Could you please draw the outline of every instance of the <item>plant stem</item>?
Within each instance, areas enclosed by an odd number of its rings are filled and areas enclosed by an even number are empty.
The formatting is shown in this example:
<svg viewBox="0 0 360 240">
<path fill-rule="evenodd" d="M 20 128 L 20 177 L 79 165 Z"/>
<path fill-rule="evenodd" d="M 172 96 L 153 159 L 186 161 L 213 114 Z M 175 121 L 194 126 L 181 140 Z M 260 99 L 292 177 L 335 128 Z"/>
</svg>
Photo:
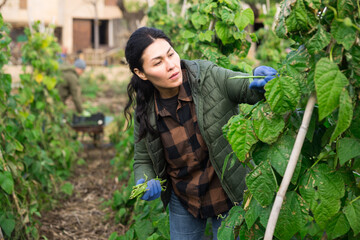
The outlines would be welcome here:
<svg viewBox="0 0 360 240">
<path fill-rule="evenodd" d="M 309 98 L 305 111 L 301 126 L 300 127 L 288 164 L 282 181 L 273 206 L 271 212 L 266 229 L 264 240 L 272 240 L 274 232 L 280 211 L 283 201 L 294 172 L 306 135 L 315 103 L 316 99 L 315 93 L 312 93 Z"/>
<path fill-rule="evenodd" d="M 240 79 L 255 78 L 264 78 L 268 76 L 235 76 L 233 77 L 228 78 L 231 79 Z"/>
<path fill-rule="evenodd" d="M 359 199 L 360 199 L 360 196 L 357 197 L 350 202 L 349 204 L 351 204 Z"/>
</svg>

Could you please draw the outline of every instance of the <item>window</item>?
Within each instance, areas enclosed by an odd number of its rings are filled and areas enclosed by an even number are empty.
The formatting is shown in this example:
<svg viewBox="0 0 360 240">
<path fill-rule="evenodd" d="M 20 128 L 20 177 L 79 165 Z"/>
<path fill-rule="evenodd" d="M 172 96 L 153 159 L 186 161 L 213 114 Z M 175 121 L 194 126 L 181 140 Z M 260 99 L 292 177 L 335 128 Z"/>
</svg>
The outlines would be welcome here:
<svg viewBox="0 0 360 240">
<path fill-rule="evenodd" d="M 19 0 L 19 8 L 22 9 L 27 9 L 27 0 Z"/>
<path fill-rule="evenodd" d="M 105 0 L 105 6 L 117 6 L 117 0 Z"/>
</svg>

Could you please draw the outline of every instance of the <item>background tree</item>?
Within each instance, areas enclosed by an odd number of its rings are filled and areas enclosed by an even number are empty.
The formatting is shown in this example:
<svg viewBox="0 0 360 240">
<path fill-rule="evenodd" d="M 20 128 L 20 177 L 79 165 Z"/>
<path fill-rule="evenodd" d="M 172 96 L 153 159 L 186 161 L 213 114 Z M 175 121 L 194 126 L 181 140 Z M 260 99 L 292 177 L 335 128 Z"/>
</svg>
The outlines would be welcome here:
<svg viewBox="0 0 360 240">
<path fill-rule="evenodd" d="M 123 17 L 126 21 L 129 32 L 133 32 L 134 31 L 139 27 L 139 23 L 143 18 L 145 15 L 145 11 L 146 11 L 145 7 L 139 6 L 139 9 L 135 11 L 129 11 L 126 5 L 126 4 L 125 0 L 118 0 L 117 3 L 117 4 L 121 11 L 123 15 Z M 131 3 L 134 4 L 134 2 Z"/>
</svg>

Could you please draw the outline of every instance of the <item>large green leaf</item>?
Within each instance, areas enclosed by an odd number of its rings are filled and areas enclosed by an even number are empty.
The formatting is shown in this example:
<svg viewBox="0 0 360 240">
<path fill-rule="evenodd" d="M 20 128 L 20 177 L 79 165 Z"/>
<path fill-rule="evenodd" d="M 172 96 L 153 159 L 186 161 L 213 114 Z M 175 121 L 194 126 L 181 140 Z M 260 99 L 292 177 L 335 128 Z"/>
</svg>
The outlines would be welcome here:
<svg viewBox="0 0 360 240">
<path fill-rule="evenodd" d="M 235 206 L 230 209 L 230 210 L 227 217 L 223 220 L 220 227 L 218 231 L 218 238 L 221 239 L 235 239 L 235 236 L 234 231 L 235 227 L 240 226 L 244 221 L 245 212 L 241 206 Z"/>
<path fill-rule="evenodd" d="M 359 219 L 360 213 L 360 199 L 359 199 L 354 202 L 345 206 L 343 210 L 344 213 L 351 227 L 354 232 L 354 235 L 358 235 L 356 234 L 360 233 L 360 223 Z"/>
<path fill-rule="evenodd" d="M 1 228 L 4 232 L 6 235 L 10 237 L 11 235 L 11 234 L 15 228 L 15 220 L 13 219 L 1 219 L 0 224 Z"/>
<path fill-rule="evenodd" d="M 297 77 L 298 78 L 302 78 L 304 74 L 309 68 L 310 62 L 310 56 L 306 48 L 305 47 L 301 47 L 296 50 L 297 51 L 292 51 L 287 55 L 285 60 L 283 63 L 285 66 L 288 75 Z"/>
<path fill-rule="evenodd" d="M 201 14 L 197 12 L 198 13 L 193 13 L 191 16 L 191 20 L 193 24 L 196 29 L 200 29 L 202 25 L 205 25 L 208 21 L 209 20 L 207 15 Z"/>
<path fill-rule="evenodd" d="M 236 13 L 234 21 L 236 26 L 237 26 L 240 31 L 244 30 L 246 26 L 250 24 L 254 24 L 254 14 L 251 8 L 247 8 L 247 9 L 242 10 Z"/>
<path fill-rule="evenodd" d="M 292 5 L 297 1 L 295 0 L 283 0 L 280 7 L 280 12 L 278 20 L 275 31 L 276 31 L 276 35 L 281 38 L 287 38 L 288 36 L 287 37 L 288 32 L 286 24 L 286 18 L 290 15 L 291 11 L 291 5 Z"/>
<path fill-rule="evenodd" d="M 339 212 L 336 216 L 331 219 L 326 228 L 326 232 L 328 237 L 328 239 L 333 239 L 341 236 L 347 233 L 350 229 L 350 225 L 345 216 L 342 212 Z"/>
<path fill-rule="evenodd" d="M 217 35 L 220 39 L 224 45 L 234 42 L 235 40 L 232 35 L 232 33 L 228 26 L 225 22 L 219 21 L 217 23 L 216 21 L 215 27 L 216 33 Z"/>
<path fill-rule="evenodd" d="M 222 8 L 220 12 L 222 20 L 229 24 L 233 23 L 235 16 L 233 12 L 226 8 Z"/>
<path fill-rule="evenodd" d="M 286 24 L 289 32 L 295 31 L 299 31 L 308 29 L 307 18 L 307 14 L 303 0 L 297 0 L 294 7 L 293 6 L 292 11 L 288 18 L 286 20 Z"/>
<path fill-rule="evenodd" d="M 288 135 L 284 135 L 281 139 L 271 146 L 270 146 L 269 150 L 267 154 L 267 158 L 269 159 L 273 168 L 282 176 L 284 176 L 290 157 L 295 141 L 294 137 Z M 301 155 L 300 155 L 294 172 L 291 181 L 294 184 L 296 184 L 301 168 Z"/>
<path fill-rule="evenodd" d="M 246 160 L 249 151 L 252 146 L 258 141 L 255 134 L 253 130 L 252 121 L 249 119 L 247 119 L 240 115 L 237 115 L 232 117 L 224 127 L 223 130 L 225 136 L 235 153 L 239 160 L 242 161 Z"/>
<path fill-rule="evenodd" d="M 324 229 L 329 220 L 339 211 L 340 207 L 340 199 L 344 196 L 345 192 L 345 188 L 343 179 L 340 173 L 334 170 L 330 169 L 327 164 L 319 164 L 312 168 L 301 178 L 299 187 L 300 193 L 304 200 L 309 204 L 312 211 L 314 215 L 316 221 L 319 226 Z"/>
<path fill-rule="evenodd" d="M 328 223 L 340 209 L 340 201 L 339 199 L 331 198 L 319 198 L 318 200 L 318 204 L 314 205 L 313 205 L 312 209 L 311 209 L 314 215 L 315 220 L 320 227 L 324 229 Z"/>
<path fill-rule="evenodd" d="M 11 173 L 7 171 L 3 172 L 0 172 L 0 185 L 3 190 L 8 194 L 11 194 L 13 192 L 14 184 L 14 182 Z"/>
<path fill-rule="evenodd" d="M 339 105 L 339 100 L 342 89 L 349 83 L 347 79 L 343 73 L 342 74 L 337 65 L 333 63 L 327 58 L 321 58 L 316 65 L 315 76 L 315 86 L 317 95 L 317 99 L 319 107 L 319 121 L 326 117 L 336 109 Z"/>
<path fill-rule="evenodd" d="M 341 165 L 345 164 L 347 161 L 353 158 L 360 156 L 360 140 L 352 138 L 343 138 L 338 141 L 337 142 L 336 146 L 337 154 L 339 158 L 339 161 Z"/>
<path fill-rule="evenodd" d="M 341 93 L 340 98 L 340 104 L 338 118 L 336 127 L 331 137 L 330 142 L 334 141 L 335 139 L 347 129 L 348 129 L 351 123 L 353 116 L 353 109 L 351 97 L 349 95 L 348 91 L 344 88 Z"/>
<path fill-rule="evenodd" d="M 272 112 L 268 104 L 264 103 L 257 107 L 253 114 L 252 114 L 254 121 L 253 123 L 255 132 L 258 138 L 263 142 L 270 144 L 276 141 L 276 140 L 284 128 L 285 127 L 285 123 L 283 117 Z"/>
<path fill-rule="evenodd" d="M 331 26 L 331 33 L 332 35 L 338 43 L 343 45 L 347 51 L 348 50 L 349 50 L 354 43 L 356 39 L 356 32 L 357 32 L 355 28 L 347 26 L 342 22 L 337 22 L 339 21 L 334 20 Z"/>
<path fill-rule="evenodd" d="M 306 31 L 312 28 L 316 24 L 316 20 L 313 15 L 314 15 L 311 11 L 307 10 L 303 0 L 297 0 L 295 4 L 292 9 L 291 13 L 290 14 L 286 20 L 286 25 L 289 32 L 300 31 Z"/>
<path fill-rule="evenodd" d="M 259 165 L 252 171 L 246 176 L 246 183 L 250 191 L 255 199 L 264 207 L 272 203 L 275 193 L 277 189 L 277 182 L 275 181 L 275 177 L 269 161 L 264 161 Z"/>
<path fill-rule="evenodd" d="M 300 89 L 299 84 L 296 79 L 289 76 L 280 76 L 268 82 L 265 86 L 266 91 L 265 96 L 271 108 L 275 113 L 282 114 L 295 109 L 300 99 Z"/>
<path fill-rule="evenodd" d="M 283 240 L 287 240 L 292 238 L 306 223 L 309 216 L 309 210 L 304 200 L 295 192 L 286 192 L 286 196 L 281 208 L 278 220 L 276 226 L 274 235 L 278 238 Z"/>
<path fill-rule="evenodd" d="M 314 54 L 314 53 L 319 51 L 326 47 L 330 42 L 331 40 L 331 34 L 324 30 L 324 28 L 320 25 L 318 26 L 318 30 L 316 33 L 313 37 L 311 37 L 309 41 L 307 41 L 305 45 L 308 50 L 310 54 Z"/>
</svg>

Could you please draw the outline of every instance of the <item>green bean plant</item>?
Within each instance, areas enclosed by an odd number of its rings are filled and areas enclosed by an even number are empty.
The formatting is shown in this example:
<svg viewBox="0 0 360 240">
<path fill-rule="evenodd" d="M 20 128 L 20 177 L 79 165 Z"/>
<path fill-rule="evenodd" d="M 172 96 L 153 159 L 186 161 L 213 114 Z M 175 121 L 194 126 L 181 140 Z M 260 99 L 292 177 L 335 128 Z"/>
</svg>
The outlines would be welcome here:
<svg viewBox="0 0 360 240">
<path fill-rule="evenodd" d="M 8 28 L 0 14 L 0 47 L 6 51 L 0 51 L 0 115 L 0 222 L 0 226 L 7 239 L 40 239 L 37 229 L 39 223 L 37 219 L 41 216 L 40 211 L 51 206 L 55 201 L 55 194 L 61 191 L 58 187 L 62 180 L 70 175 L 70 170 L 80 145 L 72 139 L 69 127 L 64 123 L 62 118 L 64 106 L 61 102 L 55 87 L 59 79 L 58 64 L 57 58 L 60 48 L 54 36 L 52 27 L 46 28 L 36 22 L 31 28 L 26 29 L 27 41 L 22 49 L 23 69 L 24 73 L 20 75 L 21 83 L 19 89 L 12 89 L 11 75 L 3 73 L 2 66 L 8 62 L 10 38 L 8 36 Z"/>
<path fill-rule="evenodd" d="M 240 105 L 241 114 L 234 116 L 223 129 L 224 135 L 230 143 L 234 151 L 224 164 L 225 172 L 237 159 L 252 170 L 246 177 L 247 190 L 242 204 L 233 207 L 228 218 L 224 221 L 219 231 L 219 238 L 224 239 L 234 239 L 237 235 L 242 239 L 263 239 L 277 190 L 283 178 L 304 113 L 305 105 L 310 96 L 315 94 L 317 100 L 297 164 L 281 208 L 274 233 L 275 239 L 359 239 L 360 235 L 360 81 L 360 9 L 358 0 L 284 0 L 281 5 L 281 11 L 277 21 L 276 32 L 277 36 L 295 41 L 294 50 L 289 53 L 278 69 L 279 75 L 265 86 L 265 100 L 253 106 Z"/>
<path fill-rule="evenodd" d="M 245 59 L 248 53 L 251 41 L 255 42 L 257 39 L 255 33 L 250 33 L 245 30 L 247 26 L 254 23 L 254 14 L 251 8 L 243 9 L 239 0 L 229 0 L 219 1 L 215 0 L 195 1 L 187 1 L 188 5 L 183 15 L 182 12 L 183 6 L 181 1 L 170 5 L 170 10 L 167 8 L 164 0 L 159 0 L 149 10 L 149 26 L 160 28 L 171 38 L 174 44 L 175 48 L 182 58 L 191 59 L 195 59 L 200 58 L 209 60 L 221 66 L 246 72 L 251 72 L 251 66 L 244 61 L 240 62 L 235 60 Z"/>
</svg>

